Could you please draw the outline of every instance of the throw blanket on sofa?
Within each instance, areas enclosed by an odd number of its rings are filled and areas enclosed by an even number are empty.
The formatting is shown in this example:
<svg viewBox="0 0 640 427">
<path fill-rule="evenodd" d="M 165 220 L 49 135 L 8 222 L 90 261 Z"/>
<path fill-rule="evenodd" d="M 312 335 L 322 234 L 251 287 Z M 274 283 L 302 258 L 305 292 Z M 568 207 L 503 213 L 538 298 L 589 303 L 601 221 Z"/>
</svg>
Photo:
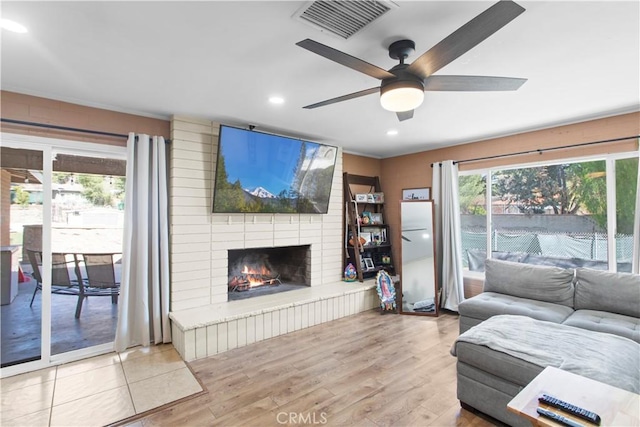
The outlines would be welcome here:
<svg viewBox="0 0 640 427">
<path fill-rule="evenodd" d="M 610 334 L 584 330 L 579 328 L 537 320 L 523 316 L 507 315 L 499 315 L 490 318 L 460 335 L 450 352 L 456 356 L 456 342 L 466 342 L 487 347 L 542 367 L 552 366 L 636 393 L 640 393 L 640 344 L 626 338 Z"/>
</svg>

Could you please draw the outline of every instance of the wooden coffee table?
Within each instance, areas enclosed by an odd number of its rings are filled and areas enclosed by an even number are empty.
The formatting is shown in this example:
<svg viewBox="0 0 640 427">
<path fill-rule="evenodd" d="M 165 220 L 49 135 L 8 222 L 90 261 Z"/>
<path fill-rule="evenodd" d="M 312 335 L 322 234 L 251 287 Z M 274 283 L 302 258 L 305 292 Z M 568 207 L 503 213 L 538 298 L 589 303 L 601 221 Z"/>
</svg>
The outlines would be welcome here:
<svg viewBox="0 0 640 427">
<path fill-rule="evenodd" d="M 536 411 L 538 406 L 560 413 L 564 417 L 572 419 L 587 426 L 593 426 L 593 424 L 547 405 L 539 404 L 538 398 L 541 394 L 545 393 L 598 414 L 602 420 L 601 426 L 621 426 L 636 427 L 640 426 L 640 395 L 621 389 L 553 367 L 547 367 L 540 374 L 509 402 L 507 406 L 508 410 L 526 418 L 531 421 L 533 425 L 556 427 L 562 425 L 552 420 L 541 416 Z"/>
</svg>

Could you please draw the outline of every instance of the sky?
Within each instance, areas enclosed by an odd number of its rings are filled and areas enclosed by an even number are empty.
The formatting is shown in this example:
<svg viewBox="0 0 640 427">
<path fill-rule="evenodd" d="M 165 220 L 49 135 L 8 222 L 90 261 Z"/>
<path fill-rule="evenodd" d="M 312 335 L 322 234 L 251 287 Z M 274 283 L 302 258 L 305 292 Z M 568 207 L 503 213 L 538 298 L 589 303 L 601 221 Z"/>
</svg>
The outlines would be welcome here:
<svg viewBox="0 0 640 427">
<path fill-rule="evenodd" d="M 228 180 L 232 183 L 239 179 L 243 188 L 251 190 L 259 186 L 264 188 L 276 196 L 283 190 L 288 190 L 294 178 L 294 171 L 303 141 L 241 129 L 223 126 L 220 133 L 220 150 L 224 156 Z M 307 143 L 317 147 L 318 143 Z"/>
</svg>

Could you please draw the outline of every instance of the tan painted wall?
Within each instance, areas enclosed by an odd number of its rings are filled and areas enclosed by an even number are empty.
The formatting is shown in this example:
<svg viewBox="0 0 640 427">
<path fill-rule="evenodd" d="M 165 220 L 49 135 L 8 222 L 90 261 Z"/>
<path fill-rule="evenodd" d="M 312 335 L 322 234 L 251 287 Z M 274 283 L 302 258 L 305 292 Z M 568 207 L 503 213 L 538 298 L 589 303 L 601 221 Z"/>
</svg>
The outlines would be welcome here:
<svg viewBox="0 0 640 427">
<path fill-rule="evenodd" d="M 132 132 L 161 136 L 168 138 L 170 134 L 170 120 L 162 120 L 78 105 L 44 98 L 10 92 L 2 91 L 0 95 L 1 118 L 25 121 L 121 134 L 125 135 Z M 34 135 L 39 136 L 122 146 L 126 146 L 126 139 L 54 130 L 2 123 L 1 127 L 3 132 Z"/>
<path fill-rule="evenodd" d="M 373 176 L 380 176 L 382 160 L 368 157 L 345 153 L 343 153 L 343 163 L 344 171 L 354 175 Z"/>
</svg>

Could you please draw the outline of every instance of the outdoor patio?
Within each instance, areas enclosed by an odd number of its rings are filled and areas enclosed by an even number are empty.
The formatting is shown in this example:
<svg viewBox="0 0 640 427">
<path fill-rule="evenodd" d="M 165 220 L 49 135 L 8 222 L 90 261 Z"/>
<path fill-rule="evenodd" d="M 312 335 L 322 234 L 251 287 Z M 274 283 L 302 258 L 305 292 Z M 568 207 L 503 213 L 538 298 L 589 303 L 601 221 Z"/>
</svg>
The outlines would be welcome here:
<svg viewBox="0 0 640 427">
<path fill-rule="evenodd" d="M 80 319 L 74 317 L 78 296 L 51 294 L 51 307 L 52 313 L 51 354 L 57 354 L 110 342 L 114 340 L 118 306 L 111 303 L 110 297 L 87 297 L 84 302 Z M 28 281 L 19 284 L 18 295 L 12 303 L 1 307 L 1 363 L 3 367 L 22 361 L 38 359 L 40 355 L 41 325 L 41 312 L 42 292 L 38 292 L 31 308 L 29 305 L 36 285 L 30 274 L 31 270 L 30 265 L 22 263 L 22 267 Z"/>
</svg>

